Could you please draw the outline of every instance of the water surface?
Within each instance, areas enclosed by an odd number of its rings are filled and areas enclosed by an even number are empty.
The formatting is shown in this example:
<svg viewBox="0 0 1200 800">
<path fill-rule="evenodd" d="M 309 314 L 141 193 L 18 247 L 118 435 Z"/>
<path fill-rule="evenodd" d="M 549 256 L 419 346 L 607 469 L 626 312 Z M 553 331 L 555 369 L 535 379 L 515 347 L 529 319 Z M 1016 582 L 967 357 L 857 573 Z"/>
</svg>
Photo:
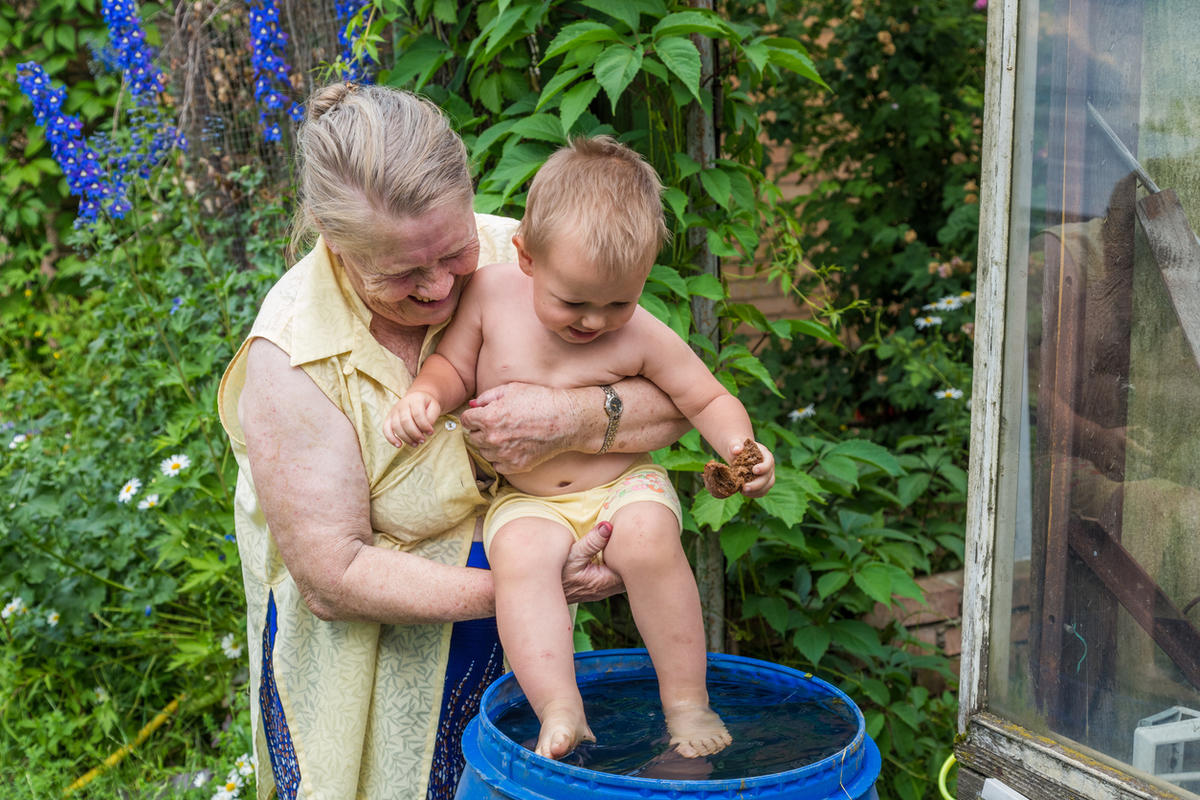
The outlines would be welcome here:
<svg viewBox="0 0 1200 800">
<path fill-rule="evenodd" d="M 685 759 L 667 750 L 668 737 L 658 698 L 657 681 L 649 678 L 587 683 L 581 689 L 589 723 L 598 741 L 583 744 L 564 759 L 565 763 L 614 774 L 689 780 L 716 780 L 763 776 L 798 768 L 837 754 L 853 741 L 858 725 L 854 711 L 841 699 L 824 695 L 815 698 L 803 689 L 709 680 L 711 705 L 722 718 L 735 741 L 724 751 L 708 758 Z M 523 703 L 505 711 L 496 721 L 497 727 L 513 740 L 533 749 L 540 726 L 528 705 Z"/>
</svg>

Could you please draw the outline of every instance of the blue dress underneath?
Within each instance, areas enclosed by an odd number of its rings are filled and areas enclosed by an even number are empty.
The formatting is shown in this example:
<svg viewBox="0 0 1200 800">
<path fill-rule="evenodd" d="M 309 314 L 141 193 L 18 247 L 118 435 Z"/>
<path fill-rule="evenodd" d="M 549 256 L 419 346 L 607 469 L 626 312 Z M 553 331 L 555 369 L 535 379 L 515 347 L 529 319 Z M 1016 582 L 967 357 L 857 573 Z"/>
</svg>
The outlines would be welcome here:
<svg viewBox="0 0 1200 800">
<path fill-rule="evenodd" d="M 427 800 L 452 800 L 465 763 L 461 752 L 461 738 L 467 724 L 478 712 L 483 691 L 503 673 L 503 658 L 495 617 L 458 622 L 453 625 L 443 696 L 427 795 Z M 467 567 L 490 569 L 481 541 L 472 542 Z"/>
</svg>

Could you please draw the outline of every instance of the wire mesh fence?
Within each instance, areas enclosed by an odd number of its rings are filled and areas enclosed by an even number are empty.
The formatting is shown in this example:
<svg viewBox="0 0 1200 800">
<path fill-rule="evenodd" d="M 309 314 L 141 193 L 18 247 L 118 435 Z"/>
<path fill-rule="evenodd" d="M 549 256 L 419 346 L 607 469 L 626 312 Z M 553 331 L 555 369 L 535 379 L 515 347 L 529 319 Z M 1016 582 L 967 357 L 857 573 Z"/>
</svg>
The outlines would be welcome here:
<svg viewBox="0 0 1200 800">
<path fill-rule="evenodd" d="M 286 65 L 286 84 L 277 87 L 285 102 L 275 111 L 265 108 L 255 92 L 256 71 L 253 59 L 255 43 L 251 16 L 262 12 L 263 2 L 182 0 L 172 8 L 168 6 L 145 22 L 159 31 L 162 43 L 159 59 L 167 81 L 166 100 L 186 141 L 198 191 L 217 189 L 226 174 L 247 164 L 264 170 L 270 183 L 282 188 L 289 182 L 294 126 L 285 109 L 293 103 L 302 103 L 314 87 L 329 78 L 340 50 L 339 35 L 345 24 L 332 0 L 278 0 L 270 4 L 278 13 L 278 27 L 286 34 L 286 43 L 276 51 Z M 277 141 L 269 141 L 268 125 L 277 123 L 282 134 Z"/>
</svg>

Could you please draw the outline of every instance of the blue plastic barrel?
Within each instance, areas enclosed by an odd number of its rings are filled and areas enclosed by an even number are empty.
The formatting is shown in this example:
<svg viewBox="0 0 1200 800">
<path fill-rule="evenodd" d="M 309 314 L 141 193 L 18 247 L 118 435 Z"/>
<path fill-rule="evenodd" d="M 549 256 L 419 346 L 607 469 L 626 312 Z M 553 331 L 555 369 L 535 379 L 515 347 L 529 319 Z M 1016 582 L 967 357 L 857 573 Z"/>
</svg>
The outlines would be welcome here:
<svg viewBox="0 0 1200 800">
<path fill-rule="evenodd" d="M 796 800 L 878 800 L 874 786 L 881 767 L 880 751 L 866 732 L 862 713 L 849 697 L 830 684 L 803 672 L 772 663 L 736 656 L 709 653 L 708 674 L 711 682 L 751 683 L 778 687 L 781 693 L 802 692 L 815 699 L 841 700 L 857 716 L 857 732 L 842 750 L 812 763 L 780 773 L 736 779 L 712 780 L 673 780 L 619 775 L 596 771 L 539 756 L 503 734 L 494 723 L 510 708 L 526 700 L 511 672 L 492 684 L 483 695 L 480 714 L 469 723 L 461 742 L 466 765 L 455 800 L 564 800 L 585 797 L 589 800 L 643 799 L 648 800 L 687 799 Z M 576 655 L 576 675 L 581 688 L 593 682 L 617 683 L 655 676 L 645 649 L 584 652 Z"/>
</svg>

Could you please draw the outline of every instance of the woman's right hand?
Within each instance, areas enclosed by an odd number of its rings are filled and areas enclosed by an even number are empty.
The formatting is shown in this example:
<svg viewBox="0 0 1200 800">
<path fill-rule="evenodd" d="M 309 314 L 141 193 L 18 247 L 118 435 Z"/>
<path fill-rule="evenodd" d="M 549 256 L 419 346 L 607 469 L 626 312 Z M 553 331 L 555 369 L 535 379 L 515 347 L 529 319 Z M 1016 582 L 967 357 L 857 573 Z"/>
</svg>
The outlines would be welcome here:
<svg viewBox="0 0 1200 800">
<path fill-rule="evenodd" d="M 609 567 L 593 562 L 594 557 L 606 547 L 613 530 L 609 522 L 600 522 L 570 548 L 562 573 L 563 590 L 568 603 L 590 602 L 603 599 L 625 591 L 622 579 Z"/>
</svg>

